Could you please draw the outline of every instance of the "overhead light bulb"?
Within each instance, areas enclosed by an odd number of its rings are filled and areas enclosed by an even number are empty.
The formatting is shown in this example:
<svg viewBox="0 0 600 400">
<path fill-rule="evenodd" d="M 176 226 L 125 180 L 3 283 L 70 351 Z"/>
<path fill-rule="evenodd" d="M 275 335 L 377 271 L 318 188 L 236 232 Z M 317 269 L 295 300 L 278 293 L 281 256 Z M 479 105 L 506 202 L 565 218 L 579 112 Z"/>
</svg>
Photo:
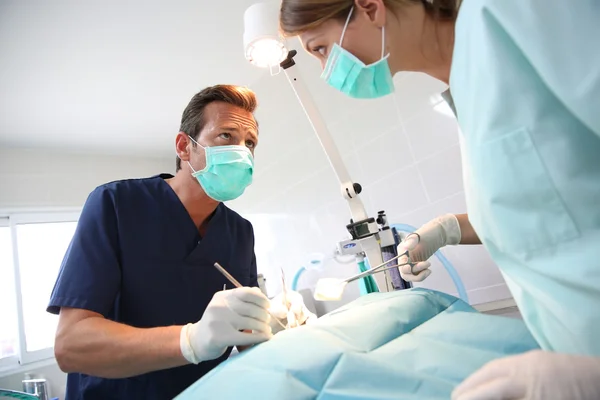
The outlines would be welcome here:
<svg viewBox="0 0 600 400">
<path fill-rule="evenodd" d="M 277 66 L 286 59 L 288 52 L 285 45 L 285 40 L 280 36 L 278 17 L 279 10 L 277 4 L 271 3 L 257 3 L 248 8 L 244 15 L 244 38 L 245 58 L 252 64 L 258 67 L 265 68 L 272 68 Z"/>
<path fill-rule="evenodd" d="M 287 51 L 283 43 L 277 39 L 269 38 L 260 38 L 247 46 L 246 51 L 246 59 L 252 64 L 258 67 L 267 68 L 279 65 L 287 57 Z"/>
</svg>

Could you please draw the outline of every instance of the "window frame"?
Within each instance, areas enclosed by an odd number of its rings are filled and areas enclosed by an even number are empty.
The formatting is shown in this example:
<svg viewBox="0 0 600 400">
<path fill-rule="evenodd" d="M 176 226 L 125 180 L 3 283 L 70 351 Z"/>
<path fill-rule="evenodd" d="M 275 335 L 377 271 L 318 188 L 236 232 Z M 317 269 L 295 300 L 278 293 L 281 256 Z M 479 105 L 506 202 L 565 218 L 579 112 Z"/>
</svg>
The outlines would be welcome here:
<svg viewBox="0 0 600 400">
<path fill-rule="evenodd" d="M 15 368 L 19 366 L 19 348 L 17 343 L 17 350 L 15 355 L 0 358 L 0 370 L 11 369 Z M 0 228 L 9 228 L 11 235 L 11 248 L 12 246 L 12 231 L 10 228 L 10 218 L 4 215 L 0 215 Z M 14 284 L 14 259 L 13 261 L 13 286 Z M 18 329 L 17 331 L 17 341 L 18 343 Z M 16 295 L 16 289 L 15 292 Z M 18 320 L 17 323 L 18 326 Z"/>
<path fill-rule="evenodd" d="M 54 348 L 50 347 L 33 351 L 27 351 L 27 347 L 24 320 L 22 291 L 21 286 L 21 278 L 18 246 L 17 229 L 17 225 L 30 224 L 57 223 L 78 222 L 81 212 L 81 208 L 73 208 L 69 209 L 43 210 L 20 210 L 0 212 L 0 226 L 9 227 L 10 231 L 13 260 L 13 282 L 15 290 L 15 302 L 17 309 L 17 355 L 0 358 L 0 371 L 17 369 L 22 365 L 27 365 L 49 360 L 54 358 Z"/>
</svg>

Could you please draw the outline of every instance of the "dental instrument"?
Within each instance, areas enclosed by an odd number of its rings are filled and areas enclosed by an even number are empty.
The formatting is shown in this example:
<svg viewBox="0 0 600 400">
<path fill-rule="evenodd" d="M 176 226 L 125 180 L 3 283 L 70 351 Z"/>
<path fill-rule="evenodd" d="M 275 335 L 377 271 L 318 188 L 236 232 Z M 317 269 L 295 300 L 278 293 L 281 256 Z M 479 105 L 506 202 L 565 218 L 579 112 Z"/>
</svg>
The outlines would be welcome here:
<svg viewBox="0 0 600 400">
<path fill-rule="evenodd" d="M 240 288 L 244 286 L 238 281 L 228 272 L 217 262 L 216 261 L 213 265 L 219 272 L 237 288 Z M 276 317 L 269 311 L 269 313 L 278 323 L 281 326 L 285 329 L 287 329 L 285 325 Z"/>
<path fill-rule="evenodd" d="M 291 328 L 291 327 L 295 327 L 297 323 L 296 318 L 294 314 L 291 310 L 291 305 L 288 300 L 287 291 L 285 280 L 285 274 L 283 270 L 283 268 L 281 268 L 281 272 L 282 288 L 284 307 L 286 308 L 287 312 L 287 326 Z"/>
<path fill-rule="evenodd" d="M 391 261 L 407 254 L 404 254 L 397 256 L 381 265 L 366 271 L 341 280 L 334 278 L 323 278 L 318 281 L 315 288 L 314 296 L 315 300 L 322 301 L 336 301 L 341 299 L 344 290 L 347 284 L 356 280 L 382 272 L 398 268 L 404 265 L 411 265 L 411 269 L 414 263 L 406 263 L 391 265 L 386 265 Z"/>
<path fill-rule="evenodd" d="M 219 263 L 215 262 L 214 265 L 220 273 L 224 275 L 227 280 L 228 280 L 237 288 L 243 287 L 239 281 L 238 281 L 222 267 Z M 227 285 L 223 286 L 226 287 L 226 286 Z"/>
</svg>

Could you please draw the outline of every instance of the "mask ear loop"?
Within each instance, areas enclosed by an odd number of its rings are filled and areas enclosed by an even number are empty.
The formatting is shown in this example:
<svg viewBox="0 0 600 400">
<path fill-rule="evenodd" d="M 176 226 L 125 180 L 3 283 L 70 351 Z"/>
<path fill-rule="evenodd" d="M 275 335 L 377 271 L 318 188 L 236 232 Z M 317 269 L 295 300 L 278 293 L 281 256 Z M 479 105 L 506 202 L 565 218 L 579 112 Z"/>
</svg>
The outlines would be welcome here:
<svg viewBox="0 0 600 400">
<path fill-rule="evenodd" d="M 381 55 L 381 59 L 384 59 L 385 47 L 385 28 L 386 27 L 382 26 L 382 46 Z"/>
<path fill-rule="evenodd" d="M 343 45 L 343 40 L 352 15 L 353 14 L 354 6 L 352 6 L 345 23 L 341 36 L 339 45 L 343 48 L 342 43 Z M 382 29 L 382 42 L 381 59 L 383 59 L 388 56 L 386 55 L 385 54 L 385 28 L 384 26 L 380 29 Z"/>
<path fill-rule="evenodd" d="M 342 45 L 344 37 L 347 27 L 349 24 L 354 8 L 354 6 L 352 6 L 345 23 L 341 36 L 339 45 L 342 47 Z"/>
<path fill-rule="evenodd" d="M 187 135 L 192 142 L 198 146 L 204 149 L 205 149 L 205 146 L 200 145 L 194 138 L 189 135 Z"/>
<path fill-rule="evenodd" d="M 194 169 L 189 161 L 187 161 L 188 164 L 191 169 L 192 169 L 193 173 L 194 174 L 198 172 L 199 171 L 197 171 Z"/>
<path fill-rule="evenodd" d="M 206 151 L 206 147 L 201 145 L 194 139 L 189 135 L 187 135 L 191 141 L 197 145 L 205 150 L 205 157 L 207 156 Z M 191 169 L 192 169 L 193 173 L 197 173 L 198 171 L 195 170 L 189 161 L 187 161 L 188 164 Z"/>
</svg>

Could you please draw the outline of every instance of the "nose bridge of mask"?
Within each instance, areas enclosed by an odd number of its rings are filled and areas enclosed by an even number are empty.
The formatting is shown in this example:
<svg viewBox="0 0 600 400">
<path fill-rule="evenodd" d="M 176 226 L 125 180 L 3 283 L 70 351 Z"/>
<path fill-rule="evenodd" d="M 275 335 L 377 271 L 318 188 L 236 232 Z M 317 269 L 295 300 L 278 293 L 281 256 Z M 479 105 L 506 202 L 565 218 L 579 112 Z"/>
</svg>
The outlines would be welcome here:
<svg viewBox="0 0 600 400">
<path fill-rule="evenodd" d="M 247 147 L 235 145 L 217 146 L 202 146 L 197 141 L 190 137 L 190 138 L 195 144 L 204 149 L 205 153 L 205 167 L 201 170 L 196 171 L 188 161 L 188 163 L 194 174 L 198 174 L 207 172 L 216 165 L 220 165 L 235 164 L 239 167 L 245 166 L 247 168 L 241 168 L 253 170 L 254 162 L 253 155 Z"/>
<path fill-rule="evenodd" d="M 209 166 L 216 163 L 223 164 L 228 164 L 240 162 L 245 162 L 253 164 L 253 158 L 252 154 L 248 148 L 243 146 L 230 145 L 226 146 L 203 146 L 190 136 L 188 136 L 194 143 L 205 151 L 205 159 L 206 165 L 202 170 L 196 171 L 188 161 L 190 167 L 194 173 L 205 172 L 209 169 Z"/>
<path fill-rule="evenodd" d="M 245 146 L 217 146 L 207 148 L 207 159 L 207 166 L 217 164 L 219 165 L 236 164 L 242 169 L 253 169 L 254 162 L 252 154 Z"/>
</svg>

